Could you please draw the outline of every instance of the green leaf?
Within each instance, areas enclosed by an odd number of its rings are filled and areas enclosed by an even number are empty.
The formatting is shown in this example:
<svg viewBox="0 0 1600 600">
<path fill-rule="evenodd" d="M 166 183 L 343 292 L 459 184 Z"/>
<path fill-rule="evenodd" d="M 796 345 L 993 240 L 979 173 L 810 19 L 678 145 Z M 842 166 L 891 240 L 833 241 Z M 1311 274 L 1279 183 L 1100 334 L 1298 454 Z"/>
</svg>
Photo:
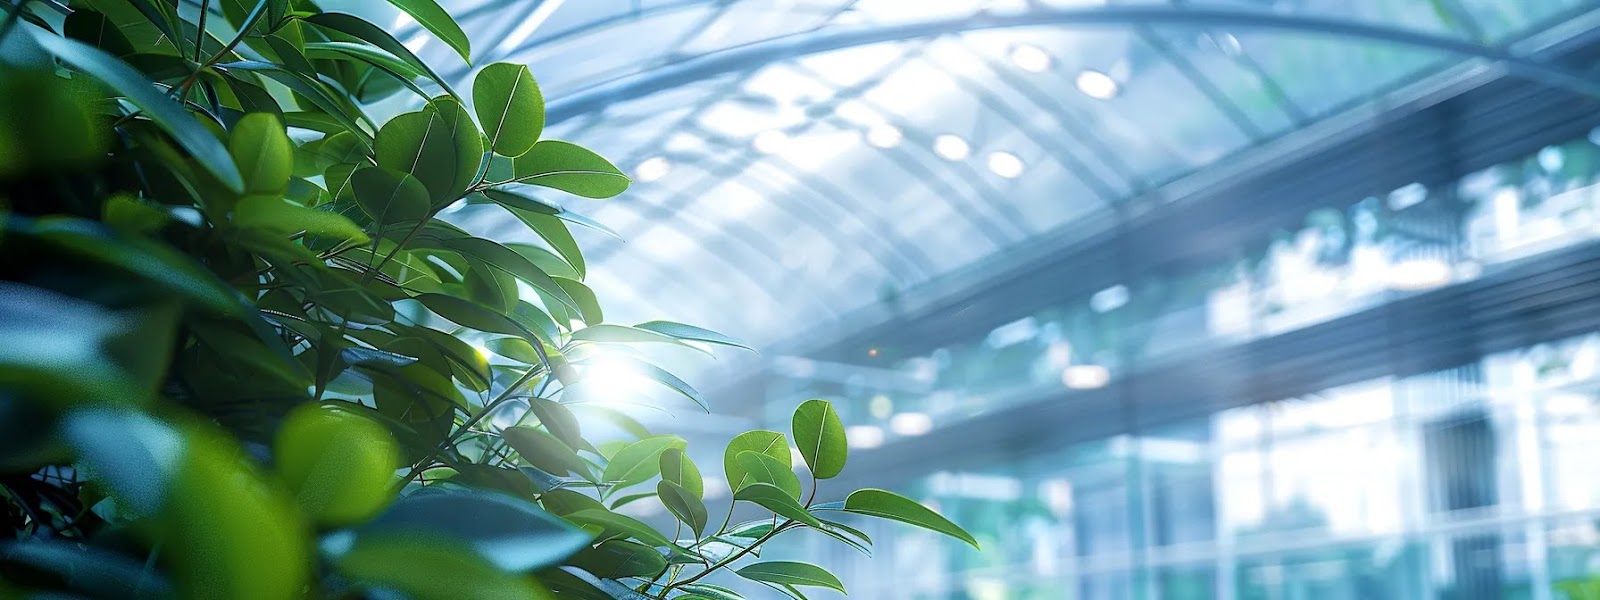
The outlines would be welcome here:
<svg viewBox="0 0 1600 600">
<path fill-rule="evenodd" d="M 666 537 L 648 525 L 635 519 L 606 510 L 590 508 L 565 515 L 566 518 L 580 524 L 594 525 L 603 528 L 610 535 L 621 535 L 633 538 L 651 546 L 666 547 L 674 545 Z"/>
<path fill-rule="evenodd" d="M 682 449 L 674 448 L 669 448 L 660 455 L 660 472 L 663 481 L 668 481 L 678 485 L 691 494 L 696 498 L 702 498 L 704 493 L 703 479 L 697 467 Z"/>
<path fill-rule="evenodd" d="M 432 100 L 424 110 L 399 115 L 383 125 L 375 139 L 375 158 L 378 166 L 409 173 L 417 178 L 428 190 L 434 207 L 442 207 L 458 199 L 473 182 L 483 157 L 482 139 L 465 108 L 453 99 L 443 97 Z"/>
<path fill-rule="evenodd" d="M 190 115 L 178 104 L 171 101 L 144 76 L 110 55 L 89 45 L 29 27 L 18 27 L 19 31 L 28 33 L 35 42 L 70 66 L 98 79 L 124 97 L 170 135 L 186 151 L 229 190 L 236 193 L 245 191 L 244 181 L 227 148 L 199 121 Z"/>
<path fill-rule="evenodd" d="M 554 278 L 561 278 L 577 280 L 582 277 L 564 260 L 545 248 L 528 244 L 514 243 L 505 243 L 504 245 L 522 255 L 542 271 Z"/>
<path fill-rule="evenodd" d="M 457 52 L 470 65 L 470 41 L 466 35 L 452 17 L 433 0 L 389 0 L 391 4 L 405 12 Z"/>
<path fill-rule="evenodd" d="M 710 584 L 698 583 L 681 586 L 686 591 L 691 592 L 705 597 L 710 600 L 746 600 L 745 597 L 731 589 L 724 587 Z"/>
<path fill-rule="evenodd" d="M 605 507 L 597 500 L 581 493 L 568 489 L 553 489 L 542 495 L 540 499 L 541 504 L 550 512 L 564 517 L 582 511 L 589 510 L 606 511 Z"/>
<path fill-rule="evenodd" d="M 753 502 L 765 508 L 782 517 L 815 527 L 821 527 L 820 521 L 812 515 L 793 497 L 785 490 L 773 485 L 765 483 L 752 483 L 745 486 L 734 494 L 734 500 Z"/>
<path fill-rule="evenodd" d="M 557 140 L 543 140 L 536 143 L 530 151 L 515 159 L 513 166 L 513 181 L 557 189 L 588 198 L 610 198 L 626 190 L 631 180 L 608 161 L 591 151 L 571 143 Z"/>
<path fill-rule="evenodd" d="M 418 71 L 426 74 L 452 97 L 459 97 L 446 80 L 420 59 L 404 45 L 387 32 L 371 23 L 353 15 L 335 12 L 323 12 L 304 17 L 306 22 L 371 44 L 388 52 L 413 67 Z"/>
<path fill-rule="evenodd" d="M 786 492 L 798 501 L 802 493 L 801 484 L 789 466 L 766 454 L 752 451 L 741 451 L 736 458 L 746 474 L 741 487 L 761 483 L 773 485 Z"/>
<path fill-rule="evenodd" d="M 613 500 L 610 505 L 611 510 L 615 510 L 621 507 L 643 499 L 657 497 L 657 493 L 653 491 L 640 493 L 632 494 Z"/>
<path fill-rule="evenodd" d="M 650 331 L 622 325 L 602 323 L 588 326 L 573 332 L 570 338 L 576 341 L 598 342 L 609 343 L 646 343 L 650 342 L 682 345 L 678 339 L 670 336 Z"/>
<path fill-rule="evenodd" d="M 354 193 L 356 203 L 382 229 L 392 225 L 413 224 L 427 218 L 430 211 L 429 193 L 419 180 L 406 173 L 380 167 L 365 167 L 353 171 L 349 181 Z"/>
<path fill-rule="evenodd" d="M 786 437 L 782 433 L 763 430 L 757 430 L 741 434 L 730 441 L 725 450 L 724 459 L 725 474 L 731 489 L 738 490 L 747 483 L 746 469 L 737 458 L 740 452 L 752 451 L 764 454 L 787 466 L 792 464 Z"/>
<path fill-rule="evenodd" d="M 570 474 L 585 475 L 589 472 L 587 465 L 572 449 L 548 432 L 529 426 L 516 426 L 504 430 L 501 434 L 508 444 L 517 451 L 525 463 L 547 472 L 558 475 Z"/>
<path fill-rule="evenodd" d="M 781 561 L 773 561 L 752 564 L 736 570 L 736 574 L 749 580 L 785 585 L 800 586 L 823 587 L 846 593 L 843 585 L 837 578 L 820 567 L 806 563 Z"/>
<path fill-rule="evenodd" d="M 571 279 L 551 277 L 577 306 L 583 321 L 587 324 L 600 324 L 605 317 L 595 294 L 589 287 L 578 281 Z"/>
<path fill-rule="evenodd" d="M 490 140 L 490 148 L 499 155 L 515 158 L 526 154 L 534 147 L 544 127 L 544 99 L 527 66 L 508 63 L 495 63 L 486 67 L 476 75 L 473 92 L 474 108 L 479 120 Z"/>
<path fill-rule="evenodd" d="M 494 241 L 475 237 L 459 237 L 444 239 L 421 235 L 417 240 L 418 246 L 448 249 L 466 257 L 475 258 L 518 278 L 544 293 L 549 294 L 562 304 L 575 309 L 579 308 L 577 303 L 560 284 L 546 274 L 524 256 Z"/>
<path fill-rule="evenodd" d="M 675 322 L 657 320 L 634 325 L 635 328 L 659 333 L 683 340 L 689 340 L 741 348 L 754 351 L 753 348 L 717 332 L 702 328 Z"/>
<path fill-rule="evenodd" d="M 294 169 L 294 147 L 278 118 L 264 112 L 252 112 L 234 123 L 234 130 L 230 131 L 227 144 L 245 184 L 245 194 L 283 194 L 283 190 L 287 189 L 291 173 Z"/>
<path fill-rule="evenodd" d="M 529 342 L 521 338 L 497 338 L 488 341 L 485 345 L 490 351 L 501 356 L 530 365 L 542 364 L 543 360 Z"/>
<path fill-rule="evenodd" d="M 659 473 L 660 455 L 669 448 L 683 448 L 687 442 L 680 437 L 669 435 L 659 435 L 645 438 L 632 443 L 617 452 L 606 466 L 602 480 L 613 484 L 615 489 L 625 488 L 645 481 Z"/>
<path fill-rule="evenodd" d="M 574 557 L 571 564 L 598 577 L 613 579 L 629 577 L 650 577 L 658 575 L 668 567 L 667 560 L 659 551 L 652 547 L 625 540 L 610 540 L 594 548 L 580 553 Z"/>
<path fill-rule="evenodd" d="M 672 514 L 689 527 L 697 537 L 703 535 L 708 521 L 707 509 L 699 496 L 690 492 L 679 485 L 670 481 L 663 480 L 657 483 L 657 492 L 663 504 Z"/>
<path fill-rule="evenodd" d="M 534 397 L 529 399 L 530 409 L 550 434 L 557 438 L 569 447 L 575 449 L 589 448 L 589 444 L 582 436 L 579 422 L 574 414 L 564 405 L 558 402 L 542 398 Z"/>
<path fill-rule="evenodd" d="M 449 538 L 420 536 L 370 536 L 333 561 L 336 570 L 350 580 L 365 585 L 391 589 L 404 593 L 405 597 L 423 599 L 459 599 L 484 600 L 518 598 L 550 598 L 550 592 L 534 579 L 520 573 L 504 570 L 474 554 L 468 545 Z"/>
<path fill-rule="evenodd" d="M 344 131 L 350 132 L 365 144 L 372 144 L 372 137 L 360 124 L 368 119 L 346 94 L 337 91 L 326 82 L 307 75 L 288 70 L 276 64 L 245 60 L 215 65 L 216 70 L 226 73 L 232 70 L 238 70 L 259 73 L 288 88 L 313 104 Z M 286 114 L 285 119 L 296 126 L 312 125 L 314 121 L 326 121 L 322 119 L 313 119 L 304 114 Z"/>
<path fill-rule="evenodd" d="M 71 590 L 85 592 L 85 597 L 124 598 L 151 600 L 175 597 L 170 585 L 155 571 L 146 568 L 143 560 L 136 560 L 113 550 L 97 548 L 66 540 L 36 540 L 0 542 L 0 564 L 19 565 L 33 571 L 47 573 L 66 584 Z"/>
<path fill-rule="evenodd" d="M 866 535 L 837 523 L 819 519 L 822 523 L 822 527 L 814 528 L 814 531 L 830 537 L 855 549 L 868 557 L 872 556 L 869 539 L 864 543 L 845 534 L 845 530 L 857 533 L 864 539 Z M 844 530 L 838 529 L 843 526 Z"/>
<path fill-rule="evenodd" d="M 827 479 L 837 476 L 844 468 L 848 454 L 848 445 L 844 426 L 832 404 L 826 400 L 814 399 L 801 404 L 795 411 L 792 420 L 792 431 L 798 450 L 817 479 Z"/>
<path fill-rule="evenodd" d="M 562 220 L 552 215 L 515 208 L 509 203 L 508 198 L 517 198 L 518 196 L 500 190 L 490 189 L 484 191 L 484 195 L 499 204 L 529 227 L 572 267 L 581 280 L 586 274 L 586 266 L 581 250 Z"/>
<path fill-rule="evenodd" d="M 432 535 L 467 543 L 477 553 L 501 569 L 524 572 L 556 565 L 589 544 L 591 536 L 547 512 L 532 502 L 497 493 L 477 491 L 449 491 L 410 495 L 399 500 L 377 519 L 357 530 L 357 538 L 372 535 Z"/>
<path fill-rule="evenodd" d="M 34 242 L 48 247 L 48 251 L 76 257 L 132 274 L 163 288 L 192 305 L 202 307 L 215 314 L 245 316 L 251 312 L 239 294 L 200 263 L 168 246 L 138 237 L 120 236 L 90 221 L 65 217 L 46 217 L 35 219 L 0 215 L 3 225 L 0 229 L 0 240 L 10 236 L 19 241 Z"/>
<path fill-rule="evenodd" d="M 978 549 L 977 541 L 962 528 L 930 509 L 911 499 L 881 489 L 863 489 L 852 493 L 846 500 L 843 511 L 902 522 L 938 532 L 963 541 Z"/>
<path fill-rule="evenodd" d="M 434 293 L 419 294 L 416 299 L 433 312 L 450 321 L 462 326 L 489 333 L 498 333 L 521 336 L 525 335 L 532 336 L 531 332 L 506 316 L 463 299 L 444 294 Z"/>
<path fill-rule="evenodd" d="M 261 230 L 278 234 L 290 235 L 301 232 L 311 235 L 326 236 L 359 244 L 365 244 L 369 239 L 363 230 L 347 218 L 337 213 L 305 207 L 274 196 L 250 196 L 243 199 L 235 206 L 233 222 L 240 227 Z"/>
</svg>

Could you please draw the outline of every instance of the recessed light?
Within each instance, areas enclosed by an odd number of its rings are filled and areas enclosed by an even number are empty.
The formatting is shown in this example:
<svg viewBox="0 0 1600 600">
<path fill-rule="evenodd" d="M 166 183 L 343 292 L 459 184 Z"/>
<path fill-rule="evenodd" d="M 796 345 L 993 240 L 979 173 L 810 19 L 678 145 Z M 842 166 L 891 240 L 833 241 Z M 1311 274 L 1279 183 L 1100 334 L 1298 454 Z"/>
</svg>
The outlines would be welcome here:
<svg viewBox="0 0 1600 600">
<path fill-rule="evenodd" d="M 903 135 L 899 129 L 889 124 L 877 124 L 870 127 L 866 132 L 866 139 L 869 144 L 875 147 L 887 149 L 897 146 L 903 139 Z"/>
<path fill-rule="evenodd" d="M 924 435 L 933 429 L 933 422 L 930 416 L 924 413 L 914 412 L 895 414 L 890 420 L 889 427 L 895 434 L 908 437 Z"/>
<path fill-rule="evenodd" d="M 1392 289 L 1407 291 L 1416 291 L 1429 289 L 1449 284 L 1452 278 L 1452 272 L 1450 266 L 1440 259 L 1412 259 L 1399 262 L 1392 265 L 1389 272 L 1389 284 Z"/>
<path fill-rule="evenodd" d="M 1050 55 L 1040 48 L 1030 44 L 1018 44 L 1011 49 L 1010 59 L 1015 66 L 1024 71 L 1035 73 L 1041 73 L 1050 69 L 1052 62 Z"/>
<path fill-rule="evenodd" d="M 988 168 L 997 176 L 1008 179 L 1019 177 L 1023 173 L 1025 165 L 1022 160 L 1013 153 L 1001 151 L 990 153 L 987 163 Z"/>
<path fill-rule="evenodd" d="M 641 182 L 650 182 L 658 180 L 665 176 L 671 169 L 671 163 L 663 157 L 659 156 L 655 156 L 647 159 L 639 163 L 635 169 L 635 176 Z"/>
<path fill-rule="evenodd" d="M 934 149 L 938 155 L 948 160 L 957 161 L 966 159 L 970 154 L 971 149 L 967 141 L 962 137 L 952 134 L 941 134 L 935 138 Z"/>
<path fill-rule="evenodd" d="M 846 427 L 847 442 L 850 447 L 855 448 L 867 449 L 881 446 L 884 440 L 884 433 L 882 429 L 876 426 L 863 425 Z"/>
<path fill-rule="evenodd" d="M 1073 365 L 1065 368 L 1062 373 L 1062 384 L 1071 389 L 1091 389 L 1103 387 L 1109 383 L 1110 376 L 1107 368 L 1099 365 Z"/>
<path fill-rule="evenodd" d="M 767 154 L 775 154 L 784 150 L 787 146 L 790 140 L 787 134 L 779 130 L 770 130 L 759 133 L 754 139 L 752 144 L 757 151 Z"/>
<path fill-rule="evenodd" d="M 1086 95 L 1092 98 L 1103 100 L 1108 100 L 1117 96 L 1120 90 L 1118 82 L 1109 75 L 1101 71 L 1090 69 L 1084 69 L 1077 77 L 1075 83 L 1077 88 Z"/>
</svg>

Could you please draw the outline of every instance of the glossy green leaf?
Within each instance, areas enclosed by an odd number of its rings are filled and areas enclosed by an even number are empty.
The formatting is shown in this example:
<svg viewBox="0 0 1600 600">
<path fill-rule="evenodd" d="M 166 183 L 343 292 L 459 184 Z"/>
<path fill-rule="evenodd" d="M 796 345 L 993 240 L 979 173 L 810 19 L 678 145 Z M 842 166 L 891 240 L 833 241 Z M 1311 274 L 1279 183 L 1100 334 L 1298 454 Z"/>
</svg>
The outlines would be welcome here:
<svg viewBox="0 0 1600 600">
<path fill-rule="evenodd" d="M 421 25 L 457 52 L 463 60 L 470 64 L 470 41 L 455 20 L 433 0 L 389 0 L 389 2 L 412 17 Z"/>
<path fill-rule="evenodd" d="M 559 283 L 554 280 L 521 254 L 494 241 L 473 237 L 459 237 L 444 239 L 423 236 L 416 241 L 419 247 L 434 247 L 451 250 L 465 257 L 475 258 L 518 278 L 544 293 L 548 294 L 567 307 L 578 309 L 578 304 Z"/>
<path fill-rule="evenodd" d="M 529 399 L 530 409 L 550 434 L 557 438 L 569 447 L 575 449 L 583 449 L 588 447 L 588 443 L 582 436 L 579 422 L 576 417 L 565 405 L 552 400 L 534 397 Z"/>
<path fill-rule="evenodd" d="M 692 493 L 675 483 L 663 480 L 658 482 L 657 493 L 665 507 L 677 518 L 691 529 L 697 537 L 704 534 L 708 519 L 707 509 L 697 494 Z"/>
<path fill-rule="evenodd" d="M 494 200 L 528 226 L 576 271 L 580 280 L 586 275 L 586 263 L 581 250 L 562 219 L 555 216 L 516 208 L 507 203 L 506 199 L 517 196 L 498 190 L 484 190 L 485 196 Z"/>
<path fill-rule="evenodd" d="M 244 181 L 227 148 L 197 120 L 165 96 L 142 75 L 110 55 L 89 45 L 29 27 L 18 27 L 16 32 L 29 34 L 37 44 L 69 65 L 101 81 L 126 98 L 166 132 L 220 182 L 232 192 L 244 192 Z"/>
<path fill-rule="evenodd" d="M 484 344 L 490 351 L 501 356 L 530 365 L 542 364 L 543 360 L 530 343 L 521 338 L 497 338 L 488 341 Z"/>
<path fill-rule="evenodd" d="M 9 236 L 18 241 L 38 243 L 55 252 L 84 259 L 135 275 L 173 293 L 186 302 L 217 314 L 245 316 L 249 310 L 238 293 L 200 263 L 168 246 L 137 237 L 115 235 L 112 231 L 86 220 L 63 217 L 47 217 L 32 219 L 14 216 L 6 218 L 1 215 L 4 225 L 0 229 L 0 240 Z"/>
<path fill-rule="evenodd" d="M 792 431 L 797 448 L 817 479 L 828 479 L 836 476 L 844 469 L 848 454 L 848 444 L 844 426 L 832 404 L 826 400 L 814 399 L 801 404 L 795 411 L 792 420 Z"/>
<path fill-rule="evenodd" d="M 721 586 L 711 584 L 697 583 L 681 586 L 686 591 L 691 592 L 705 597 L 710 600 L 746 600 L 745 597 L 731 589 Z"/>
<path fill-rule="evenodd" d="M 938 532 L 963 541 L 977 548 L 978 544 L 974 538 L 962 528 L 930 509 L 915 501 L 900 495 L 880 489 L 862 489 L 853 493 L 845 500 L 843 511 L 902 522 Z"/>
<path fill-rule="evenodd" d="M 555 140 L 543 140 L 536 143 L 530 151 L 515 159 L 513 166 L 513 181 L 556 189 L 588 198 L 609 198 L 624 192 L 632 181 L 608 161 L 591 151 L 572 143 Z"/>
<path fill-rule="evenodd" d="M 736 458 L 745 473 L 741 487 L 758 483 L 763 483 L 773 485 L 784 491 L 797 500 L 801 497 L 802 491 L 800 481 L 789 466 L 766 454 L 753 451 L 741 451 Z"/>
<path fill-rule="evenodd" d="M 573 302 L 581 315 L 582 320 L 587 324 L 600 324 L 604 319 L 604 314 L 600 306 L 599 301 L 594 292 L 581 282 L 571 279 L 559 278 L 551 277 Z"/>
<path fill-rule="evenodd" d="M 474 109 L 495 153 L 508 157 L 519 157 L 530 151 L 538 140 L 544 126 L 544 100 L 536 82 L 525 65 L 506 63 L 495 63 L 486 67 L 475 76 L 473 93 Z"/>
<path fill-rule="evenodd" d="M 806 563 L 781 561 L 774 561 L 751 564 L 734 571 L 740 576 L 750 580 L 785 585 L 800 586 L 823 587 L 846 593 L 843 585 L 835 576 L 820 567 Z"/>
<path fill-rule="evenodd" d="M 412 495 L 402 498 L 380 517 L 356 530 L 357 538 L 372 535 L 433 535 L 465 542 L 478 554 L 500 568 L 510 571 L 530 571 L 558 564 L 590 543 L 592 537 L 529 501 L 497 493 L 477 491 L 448 491 Z"/>
<path fill-rule="evenodd" d="M 661 453 L 670 448 L 683 448 L 687 443 L 680 437 L 669 435 L 659 435 L 645 438 L 629 444 L 612 457 L 605 469 L 602 479 L 613 484 L 618 489 L 641 483 L 659 474 Z"/>
<path fill-rule="evenodd" d="M 659 333 L 683 340 L 689 340 L 741 348 L 754 351 L 754 349 L 731 338 L 717 332 L 702 328 L 675 322 L 657 320 L 634 325 L 635 328 Z"/>
<path fill-rule="evenodd" d="M 770 484 L 762 483 L 753 483 L 745 486 L 734 494 L 734 500 L 753 502 L 771 511 L 776 515 L 815 527 L 821 527 L 820 522 L 812 515 L 793 497 L 786 491 Z"/>
<path fill-rule="evenodd" d="M 572 562 L 573 565 L 596 576 L 611 579 L 630 577 L 652 577 L 664 571 L 668 566 L 666 558 L 656 549 L 646 545 L 624 540 L 611 540 L 578 554 Z"/>
<path fill-rule="evenodd" d="M 619 535 L 629 537 L 651 546 L 662 547 L 672 546 L 671 542 L 663 535 L 648 525 L 638 520 L 603 509 L 584 509 L 564 516 L 575 523 L 601 527 L 610 535 Z"/>
<path fill-rule="evenodd" d="M 702 498 L 704 494 L 704 486 L 702 477 L 697 467 L 690 459 L 683 449 L 669 448 L 660 455 L 660 472 L 662 480 L 676 484 L 697 498 Z"/>
<path fill-rule="evenodd" d="M 731 489 L 738 490 L 747 483 L 746 469 L 737 458 L 740 452 L 752 451 L 767 455 L 787 467 L 792 466 L 788 443 L 785 435 L 775 431 L 757 430 L 741 434 L 732 439 L 727 446 L 724 455 L 724 468 L 727 481 Z"/>
<path fill-rule="evenodd" d="M 394 473 L 401 463 L 401 453 L 392 435 L 381 424 L 356 412 L 313 404 L 305 404 L 292 411 L 279 428 L 274 439 L 273 452 L 275 470 L 294 494 L 296 501 L 307 516 L 321 524 L 335 526 L 359 523 L 377 514 L 392 500 L 396 477 Z"/>
<path fill-rule="evenodd" d="M 243 60 L 215 65 L 215 69 L 225 73 L 232 71 L 244 71 L 257 73 L 285 86 L 310 102 L 343 130 L 357 136 L 365 144 L 370 144 L 373 138 L 361 124 L 369 121 L 353 99 L 338 91 L 323 80 L 305 74 L 292 71 L 273 63 Z M 285 113 L 285 119 L 294 122 L 305 122 L 301 116 L 291 120 L 291 115 Z"/>
<path fill-rule="evenodd" d="M 871 540 L 856 530 L 849 528 L 838 523 L 825 520 L 818 518 L 823 525 L 812 530 L 836 540 L 870 557 L 872 553 L 869 545 Z M 848 532 L 853 532 L 860 535 L 853 537 Z"/>
<path fill-rule="evenodd" d="M 326 236 L 339 240 L 347 240 L 355 244 L 366 243 L 369 239 L 361 228 L 347 218 L 333 212 L 309 208 L 272 196 L 251 196 L 243 199 L 235 206 L 233 221 L 239 227 L 257 229 L 277 234 L 290 235 L 302 232 L 312 235 Z"/>
<path fill-rule="evenodd" d="M 424 293 L 415 298 L 434 313 L 461 326 L 489 333 L 499 333 L 511 335 L 530 335 L 528 331 L 507 316 L 460 298 L 438 293 Z"/>
<path fill-rule="evenodd" d="M 428 189 L 433 207 L 442 207 L 458 199 L 472 183 L 483 157 L 482 139 L 465 108 L 452 99 L 442 97 L 431 101 L 424 110 L 398 115 L 382 126 L 375 139 L 375 158 L 378 166 L 409 173 L 418 179 Z"/>
<path fill-rule="evenodd" d="M 585 475 L 588 471 L 587 465 L 572 449 L 548 432 L 529 426 L 516 426 L 504 430 L 501 434 L 506 441 L 522 458 L 525 463 L 547 472 L 559 475 L 572 474 Z"/>
<path fill-rule="evenodd" d="M 561 278 L 577 280 L 581 279 L 579 275 L 566 261 L 550 251 L 544 248 L 528 244 L 512 243 L 506 243 L 505 246 L 522 255 L 542 271 L 554 278 Z"/>
<path fill-rule="evenodd" d="M 381 229 L 396 225 L 410 225 L 429 217 L 430 199 L 428 191 L 419 180 L 406 173 L 380 167 L 364 167 L 352 172 L 349 182 L 358 205 Z"/>
<path fill-rule="evenodd" d="M 446 80 L 420 59 L 407 47 L 381 28 L 356 16 L 337 12 L 322 12 L 304 17 L 304 21 L 351 38 L 369 43 L 388 52 L 421 72 L 426 74 L 451 96 L 459 97 Z"/>
<path fill-rule="evenodd" d="M 395 535 L 391 536 L 370 536 L 333 561 L 335 569 L 346 578 L 359 584 L 396 590 L 418 600 L 498 600 L 507 599 L 554 600 L 554 596 L 535 579 L 500 568 L 473 553 L 465 543 L 447 537 Z"/>
<path fill-rule="evenodd" d="M 634 344 L 652 342 L 659 343 L 680 344 L 679 340 L 671 336 L 628 326 L 602 323 L 589 326 L 573 332 L 571 338 L 577 341 Z"/>
</svg>

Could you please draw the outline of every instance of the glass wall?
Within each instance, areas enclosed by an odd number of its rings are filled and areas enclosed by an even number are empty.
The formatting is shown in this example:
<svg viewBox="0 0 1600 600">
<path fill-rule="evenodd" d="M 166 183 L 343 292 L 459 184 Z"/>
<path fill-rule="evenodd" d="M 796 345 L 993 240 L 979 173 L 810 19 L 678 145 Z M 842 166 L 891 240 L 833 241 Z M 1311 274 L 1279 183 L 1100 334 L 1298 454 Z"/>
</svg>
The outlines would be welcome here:
<svg viewBox="0 0 1600 600">
<path fill-rule="evenodd" d="M 980 599 L 1368 599 L 1381 598 L 1478 599 L 1560 599 L 1553 582 L 1600 572 L 1600 477 L 1594 477 L 1600 441 L 1600 334 L 1485 357 L 1473 364 L 1412 377 L 1379 379 L 1274 402 L 1223 411 L 1199 420 L 1002 460 L 991 469 L 935 473 L 906 490 L 969 528 L 984 546 L 982 554 L 917 529 L 861 522 L 879 543 L 875 560 L 827 540 L 794 538 L 780 552 L 839 568 L 853 596 L 889 600 Z"/>
<path fill-rule="evenodd" d="M 1588 137 L 1544 148 L 1535 155 L 1480 171 L 1445 185 L 1409 184 L 1379 197 L 1353 198 L 1345 205 L 1323 207 L 1305 215 L 1302 226 L 1238 248 L 1233 259 L 1180 272 L 1148 274 L 993 329 L 985 337 L 930 350 L 922 354 L 877 367 L 831 365 L 825 369 L 804 359 L 786 358 L 773 365 L 773 398 L 829 397 L 842 400 L 841 411 L 859 443 L 870 445 L 900 436 L 924 434 L 939 425 L 1015 402 L 1036 401 L 1040 390 L 1097 388 L 1142 369 L 1206 352 L 1212 348 L 1275 335 L 1324 322 L 1402 297 L 1474 279 L 1507 263 L 1600 237 L 1600 132 Z M 773 402 L 771 420 L 786 423 L 785 402 Z"/>
</svg>

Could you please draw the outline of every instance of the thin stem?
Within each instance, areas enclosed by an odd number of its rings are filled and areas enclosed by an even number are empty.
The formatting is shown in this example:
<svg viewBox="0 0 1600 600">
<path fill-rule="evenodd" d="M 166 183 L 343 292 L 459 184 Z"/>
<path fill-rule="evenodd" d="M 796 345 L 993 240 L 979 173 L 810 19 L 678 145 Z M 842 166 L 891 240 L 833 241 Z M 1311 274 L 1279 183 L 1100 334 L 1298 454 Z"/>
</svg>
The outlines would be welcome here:
<svg viewBox="0 0 1600 600">
<path fill-rule="evenodd" d="M 505 402 L 512 399 L 514 391 L 529 381 L 539 373 L 541 369 L 531 366 L 528 371 L 515 382 L 509 386 L 494 400 L 481 411 L 464 422 L 458 430 L 443 442 L 442 446 L 449 446 L 454 444 L 474 426 Z M 413 467 L 401 481 L 401 485 L 408 483 L 429 466 L 427 465 L 437 453 L 437 445 L 432 453 Z"/>
<path fill-rule="evenodd" d="M 197 25 L 197 32 L 195 41 L 194 58 L 196 62 L 200 61 L 203 49 L 203 44 L 206 34 L 206 25 L 209 13 L 210 0 L 202 0 Z"/>
<path fill-rule="evenodd" d="M 783 524 L 775 528 L 752 543 L 727 558 L 712 565 L 704 571 L 681 581 L 667 585 L 665 591 L 693 583 L 703 578 L 716 570 L 724 567 L 738 560 L 778 534 L 789 529 L 791 525 L 797 525 L 796 521 L 786 519 Z"/>
</svg>

